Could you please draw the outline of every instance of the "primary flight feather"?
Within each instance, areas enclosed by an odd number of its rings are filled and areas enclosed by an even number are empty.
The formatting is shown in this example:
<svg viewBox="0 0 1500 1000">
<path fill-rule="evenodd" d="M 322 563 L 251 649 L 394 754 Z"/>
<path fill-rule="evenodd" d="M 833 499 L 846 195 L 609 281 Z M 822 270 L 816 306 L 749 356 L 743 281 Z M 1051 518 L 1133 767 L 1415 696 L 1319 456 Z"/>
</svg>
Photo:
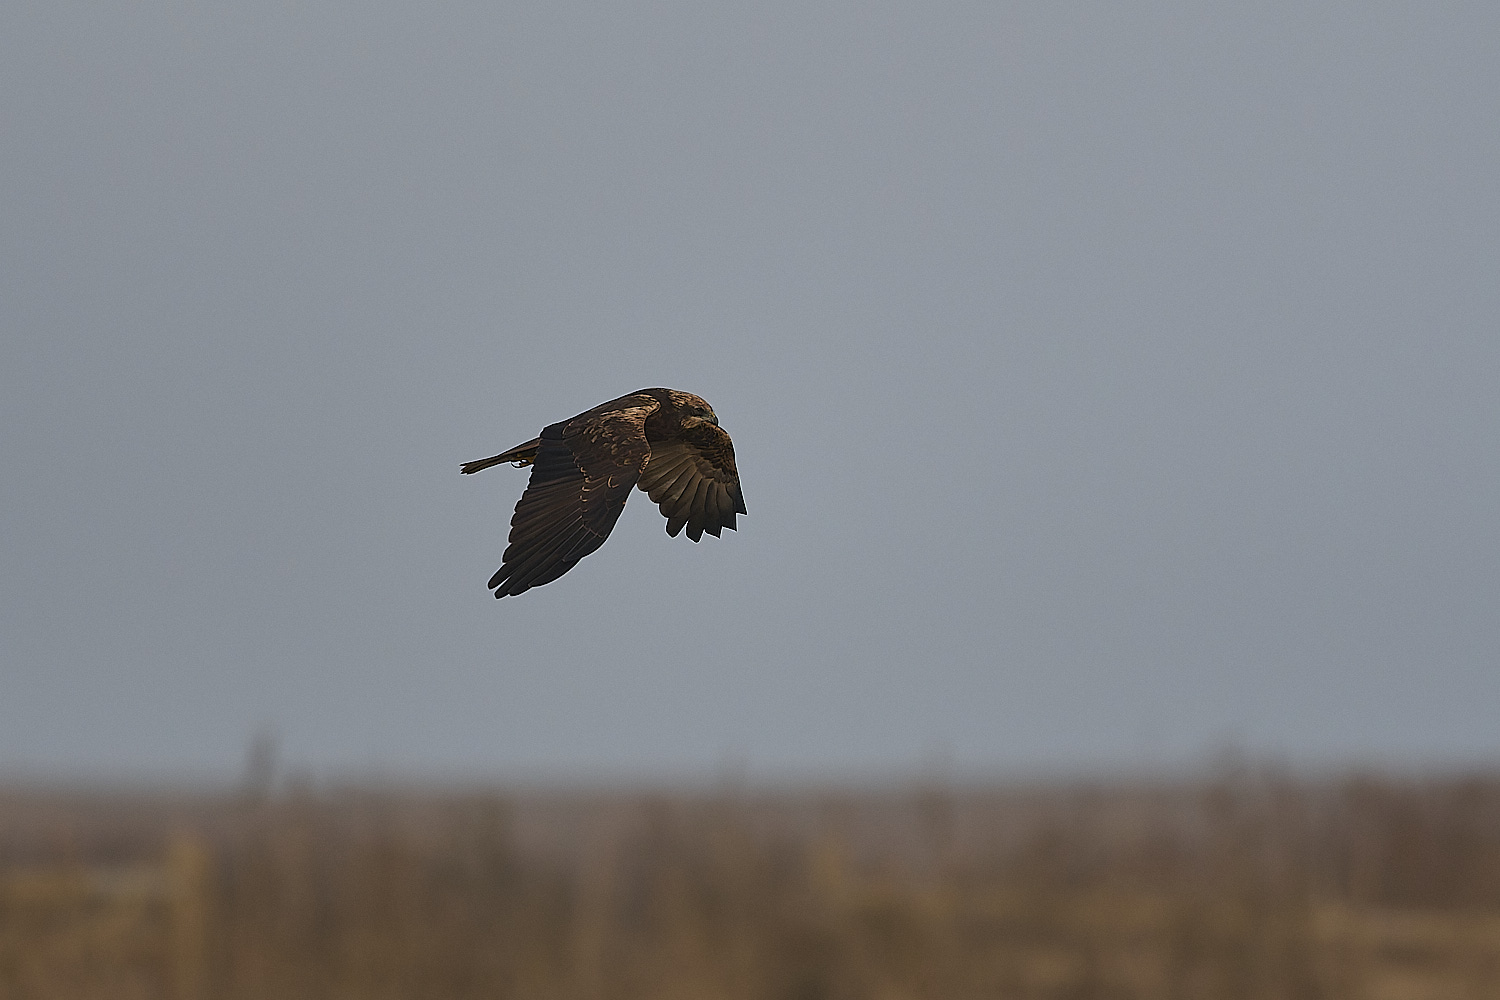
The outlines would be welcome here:
<svg viewBox="0 0 1500 1000">
<path fill-rule="evenodd" d="M 493 457 L 462 464 L 461 473 L 470 474 L 504 462 L 533 467 L 530 482 L 516 506 L 501 566 L 487 584 L 499 599 L 555 580 L 603 543 L 616 522 L 633 486 L 647 492 L 667 519 L 666 532 L 675 538 L 686 526 L 688 538 L 697 543 L 705 531 L 717 537 L 723 528 L 736 529 L 736 514 L 746 514 L 731 440 L 708 404 L 696 395 L 665 388 L 649 388 L 603 403 L 572 418 L 545 427 L 539 437 Z"/>
</svg>

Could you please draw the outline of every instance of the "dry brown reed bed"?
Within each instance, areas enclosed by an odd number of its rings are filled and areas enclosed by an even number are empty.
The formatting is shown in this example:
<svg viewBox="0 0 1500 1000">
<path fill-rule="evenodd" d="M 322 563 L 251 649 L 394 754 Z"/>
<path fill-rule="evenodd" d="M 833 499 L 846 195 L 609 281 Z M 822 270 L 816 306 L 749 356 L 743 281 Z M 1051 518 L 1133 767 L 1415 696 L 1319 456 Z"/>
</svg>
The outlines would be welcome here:
<svg viewBox="0 0 1500 1000">
<path fill-rule="evenodd" d="M 1191 786 L 1083 785 L 1000 789 L 920 787 L 884 792 L 545 795 L 335 791 L 269 797 L 0 793 L 0 998 L 245 998 L 449 998 L 887 1000 L 902 998 L 1500 998 L 1500 777 L 1413 781 L 1362 779 L 1315 785 L 1269 776 L 1241 775 Z"/>
</svg>

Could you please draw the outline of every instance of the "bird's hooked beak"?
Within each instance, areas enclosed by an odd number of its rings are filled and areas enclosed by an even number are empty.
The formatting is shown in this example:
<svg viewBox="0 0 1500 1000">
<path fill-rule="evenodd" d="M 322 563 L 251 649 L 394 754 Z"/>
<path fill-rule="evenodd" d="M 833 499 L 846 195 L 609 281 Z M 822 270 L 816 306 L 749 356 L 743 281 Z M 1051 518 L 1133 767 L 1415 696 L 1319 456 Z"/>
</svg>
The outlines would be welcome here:
<svg viewBox="0 0 1500 1000">
<path fill-rule="evenodd" d="M 716 426 L 719 426 L 719 421 L 716 415 L 711 411 L 702 419 L 704 419 Z"/>
</svg>

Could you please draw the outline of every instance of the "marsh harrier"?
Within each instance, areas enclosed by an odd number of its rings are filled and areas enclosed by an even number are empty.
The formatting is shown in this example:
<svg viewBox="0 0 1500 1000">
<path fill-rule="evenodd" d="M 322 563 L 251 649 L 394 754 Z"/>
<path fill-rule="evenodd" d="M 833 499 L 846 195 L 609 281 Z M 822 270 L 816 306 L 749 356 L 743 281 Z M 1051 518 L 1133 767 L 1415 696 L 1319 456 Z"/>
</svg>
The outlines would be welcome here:
<svg viewBox="0 0 1500 1000">
<path fill-rule="evenodd" d="M 554 581 L 603 544 L 617 520 L 633 487 L 646 491 L 667 519 L 666 532 L 674 538 L 686 527 L 688 538 L 697 543 L 705 531 L 717 537 L 723 528 L 736 529 L 736 514 L 746 514 L 730 436 L 720 428 L 712 408 L 697 395 L 665 388 L 648 388 L 601 404 L 570 419 L 547 426 L 538 437 L 493 457 L 462 464 L 461 473 L 470 474 L 504 462 L 533 467 L 529 484 L 517 504 L 502 565 L 487 584 L 497 599 Z"/>
</svg>

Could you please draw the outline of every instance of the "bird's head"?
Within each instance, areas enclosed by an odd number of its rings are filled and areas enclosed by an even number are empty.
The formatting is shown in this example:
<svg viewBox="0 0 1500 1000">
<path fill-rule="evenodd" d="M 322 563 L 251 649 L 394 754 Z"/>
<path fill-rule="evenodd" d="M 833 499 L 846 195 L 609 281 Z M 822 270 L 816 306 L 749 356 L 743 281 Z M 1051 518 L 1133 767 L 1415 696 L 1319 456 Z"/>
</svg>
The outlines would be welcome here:
<svg viewBox="0 0 1500 1000">
<path fill-rule="evenodd" d="M 703 399 L 693 394 L 674 390 L 669 390 L 672 402 L 685 417 L 694 417 L 704 420 L 717 426 L 719 421 L 711 406 Z"/>
</svg>

